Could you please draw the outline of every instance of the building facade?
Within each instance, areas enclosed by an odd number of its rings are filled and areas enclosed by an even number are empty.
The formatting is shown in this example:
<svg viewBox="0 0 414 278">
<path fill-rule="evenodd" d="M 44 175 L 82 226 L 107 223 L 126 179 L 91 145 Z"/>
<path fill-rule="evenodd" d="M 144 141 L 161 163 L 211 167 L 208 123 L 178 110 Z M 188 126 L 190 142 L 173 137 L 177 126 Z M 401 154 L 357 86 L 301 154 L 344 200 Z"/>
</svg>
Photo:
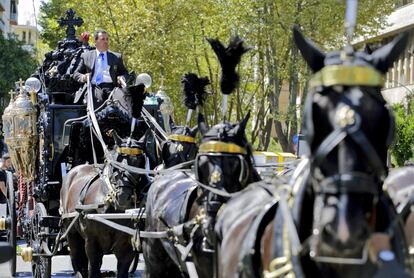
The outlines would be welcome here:
<svg viewBox="0 0 414 278">
<path fill-rule="evenodd" d="M 18 17 L 18 11 L 17 7 L 18 3 L 18 0 L 0 0 L 0 32 L 3 36 L 7 36 L 7 34 L 12 32 L 12 26 L 17 25 Z"/>
<path fill-rule="evenodd" d="M 379 32 L 377 36 L 369 39 L 369 41 L 375 40 L 374 49 L 376 45 L 383 45 L 393 39 L 399 34 L 403 32 L 409 32 L 409 42 L 406 51 L 404 51 L 396 62 L 394 62 L 393 67 L 387 72 L 385 86 L 382 92 L 384 97 L 389 104 L 404 103 L 408 95 L 414 95 L 414 0 L 401 0 L 397 2 L 394 12 L 388 16 L 387 20 L 388 26 Z"/>
<path fill-rule="evenodd" d="M 29 21 L 28 21 L 26 25 L 13 25 L 12 28 L 12 32 L 16 35 L 17 39 L 23 42 L 23 49 L 24 49 L 32 53 L 33 53 L 35 46 L 36 48 L 37 41 L 39 37 L 39 33 L 36 27 L 31 25 Z"/>
</svg>

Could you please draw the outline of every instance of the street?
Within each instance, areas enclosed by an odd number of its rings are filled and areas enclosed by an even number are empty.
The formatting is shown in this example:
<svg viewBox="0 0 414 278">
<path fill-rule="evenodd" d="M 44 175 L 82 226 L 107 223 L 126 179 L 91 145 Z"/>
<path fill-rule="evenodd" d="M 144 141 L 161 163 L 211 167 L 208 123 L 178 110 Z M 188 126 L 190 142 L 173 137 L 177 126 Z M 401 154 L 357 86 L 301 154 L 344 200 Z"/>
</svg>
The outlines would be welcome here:
<svg viewBox="0 0 414 278">
<path fill-rule="evenodd" d="M 54 256 L 52 259 L 52 277 L 72 277 L 73 273 L 71 264 L 69 256 Z M 114 255 L 106 255 L 103 259 L 103 264 L 101 270 L 103 277 L 115 277 L 116 265 L 116 259 Z M 19 255 L 17 258 L 17 272 L 16 277 L 32 277 L 31 270 L 31 264 L 23 261 Z M 3 263 L 5 264 L 0 264 L 0 278 L 6 278 L 10 277 L 9 271 L 9 267 L 8 263 Z M 141 255 L 137 270 L 134 275 L 129 277 L 142 277 L 144 266 L 144 262 Z M 19 244 L 25 244 L 22 240 Z"/>
</svg>

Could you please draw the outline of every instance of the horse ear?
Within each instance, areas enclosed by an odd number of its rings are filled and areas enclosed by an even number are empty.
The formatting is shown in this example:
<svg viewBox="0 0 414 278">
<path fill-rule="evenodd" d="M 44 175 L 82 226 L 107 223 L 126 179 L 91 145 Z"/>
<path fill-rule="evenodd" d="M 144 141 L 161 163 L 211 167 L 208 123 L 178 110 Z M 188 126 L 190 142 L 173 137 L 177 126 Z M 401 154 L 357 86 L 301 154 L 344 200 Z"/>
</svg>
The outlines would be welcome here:
<svg viewBox="0 0 414 278">
<path fill-rule="evenodd" d="M 192 128 L 191 128 L 189 132 L 189 136 L 194 137 L 195 137 L 199 129 L 199 128 L 200 127 L 196 126 Z"/>
<path fill-rule="evenodd" d="M 122 144 L 122 140 L 119 136 L 115 130 L 111 129 L 108 133 L 108 135 L 112 137 L 114 139 L 115 143 L 117 146 L 121 146 Z"/>
<path fill-rule="evenodd" d="M 408 31 L 396 37 L 393 41 L 373 52 L 371 55 L 372 60 L 372 64 L 375 68 L 383 73 L 386 73 L 393 63 L 400 55 L 406 47 L 408 40 Z"/>
<path fill-rule="evenodd" d="M 293 37 L 294 41 L 301 53 L 304 59 L 312 70 L 314 72 L 319 71 L 324 65 L 325 53 L 321 50 L 310 40 L 304 37 L 300 30 L 298 26 L 295 25 L 293 28 Z"/>
<path fill-rule="evenodd" d="M 207 134 L 208 128 L 205 122 L 204 116 L 200 113 L 198 115 L 198 127 L 202 135 L 204 135 L 206 132 Z"/>
<path fill-rule="evenodd" d="M 237 133 L 237 134 L 241 136 L 245 133 L 245 128 L 246 130 L 247 123 L 250 117 L 250 113 L 251 111 L 249 110 L 245 117 L 242 120 L 237 127 L 238 128 Z"/>
</svg>

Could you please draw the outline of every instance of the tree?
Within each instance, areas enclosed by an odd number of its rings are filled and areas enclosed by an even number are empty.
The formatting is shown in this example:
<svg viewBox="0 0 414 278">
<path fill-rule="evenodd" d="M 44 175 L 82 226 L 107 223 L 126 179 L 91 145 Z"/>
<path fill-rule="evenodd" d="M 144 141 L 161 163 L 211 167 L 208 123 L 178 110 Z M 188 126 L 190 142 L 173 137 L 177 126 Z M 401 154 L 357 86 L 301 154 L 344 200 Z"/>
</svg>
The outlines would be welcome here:
<svg viewBox="0 0 414 278">
<path fill-rule="evenodd" d="M 34 72 L 36 68 L 36 60 L 32 57 L 30 53 L 23 49 L 22 48 L 22 42 L 18 41 L 14 36 L 9 36 L 7 39 L 0 35 L 0 49 L 5 51 L 0 51 L 0 61 L 2 61 L 0 64 L 0 93 L 2 98 L 6 100 L 10 98 L 8 94 L 9 91 L 15 89 L 14 86 L 15 82 L 21 78 L 24 80 L 30 76 Z"/>
<path fill-rule="evenodd" d="M 412 159 L 414 154 L 413 150 L 414 142 L 414 102 L 411 95 L 411 97 L 407 99 L 407 110 L 403 105 L 399 104 L 395 105 L 393 109 L 395 113 L 396 121 L 396 132 L 395 141 L 391 148 L 391 154 L 398 167 L 399 166 L 404 166 L 405 161 Z"/>
<path fill-rule="evenodd" d="M 273 139 L 279 142 L 283 150 L 292 151 L 292 137 L 297 131 L 301 121 L 297 117 L 297 97 L 305 98 L 304 89 L 310 74 L 292 40 L 291 27 L 295 24 L 301 26 L 305 34 L 326 49 L 338 48 L 344 44 L 343 30 L 345 9 L 345 3 L 336 1 L 274 0 L 177 0 L 173 1 L 161 0 L 148 1 L 140 0 L 70 0 L 64 1 L 50 0 L 42 11 L 43 38 L 49 41 L 52 46 L 57 40 L 53 22 L 64 13 L 64 9 L 71 7 L 76 8 L 77 15 L 81 16 L 85 22 L 78 32 L 87 31 L 92 32 L 99 27 L 109 31 L 111 40 L 111 49 L 123 54 L 128 68 L 137 72 L 147 72 L 152 75 L 154 83 L 153 90 L 157 90 L 161 83 L 175 104 L 175 120 L 180 123 L 184 122 L 186 111 L 185 107 L 181 106 L 180 79 L 184 73 L 191 71 L 203 76 L 208 76 L 211 82 L 210 90 L 211 94 L 204 108 L 209 124 L 214 124 L 221 120 L 219 80 L 220 68 L 215 56 L 204 38 L 210 37 L 218 38 L 223 42 L 227 43 L 230 37 L 237 34 L 245 39 L 246 45 L 252 46 L 252 50 L 244 56 L 238 69 L 241 75 L 240 86 L 229 99 L 228 119 L 232 121 L 240 120 L 248 110 L 253 110 L 250 133 L 252 141 L 258 148 L 266 150 Z M 361 0 L 359 6 L 357 37 L 375 32 L 384 25 L 385 16 L 392 11 L 394 0 L 373 1 L 369 0 Z M 281 109 L 279 99 L 286 90 L 288 97 L 287 109 Z M 272 137 L 273 126 L 277 137 Z"/>
</svg>

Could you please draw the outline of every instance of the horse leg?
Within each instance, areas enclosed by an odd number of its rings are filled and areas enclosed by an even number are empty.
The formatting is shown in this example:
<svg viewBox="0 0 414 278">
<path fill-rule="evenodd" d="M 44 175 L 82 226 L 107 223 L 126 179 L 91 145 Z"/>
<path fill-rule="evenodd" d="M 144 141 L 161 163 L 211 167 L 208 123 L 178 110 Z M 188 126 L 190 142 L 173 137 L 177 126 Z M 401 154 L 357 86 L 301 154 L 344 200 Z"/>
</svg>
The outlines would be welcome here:
<svg viewBox="0 0 414 278">
<path fill-rule="evenodd" d="M 129 241 L 130 240 L 126 240 L 123 244 L 116 244 L 118 245 L 113 251 L 114 254 L 117 260 L 117 278 L 127 278 L 129 273 L 129 269 L 135 256 L 135 252 L 133 250 Z"/>
<path fill-rule="evenodd" d="M 117 255 L 117 278 L 127 278 L 129 274 L 129 268 L 132 263 L 133 260 L 135 255 L 134 252 L 130 252 L 129 254 L 119 257 L 119 259 Z"/>
<path fill-rule="evenodd" d="M 143 253 L 145 265 L 145 277 L 150 278 L 159 278 L 164 277 L 179 278 L 186 277 L 186 274 L 182 273 L 179 268 L 175 263 L 170 257 L 159 239 L 153 239 L 147 238 L 143 240 Z"/>
<path fill-rule="evenodd" d="M 76 276 L 80 273 L 83 277 L 87 277 L 88 273 L 88 259 L 86 255 L 85 248 L 85 242 L 83 238 L 77 233 L 69 233 L 67 237 L 68 243 L 70 250 L 70 256 L 73 269 Z"/>
<path fill-rule="evenodd" d="M 86 252 L 88 259 L 88 273 L 89 273 L 88 277 L 91 278 L 99 278 L 101 277 L 101 273 L 100 269 L 102 264 L 103 254 L 100 247 L 98 242 L 95 240 L 86 238 L 85 242 L 85 246 Z"/>
</svg>

